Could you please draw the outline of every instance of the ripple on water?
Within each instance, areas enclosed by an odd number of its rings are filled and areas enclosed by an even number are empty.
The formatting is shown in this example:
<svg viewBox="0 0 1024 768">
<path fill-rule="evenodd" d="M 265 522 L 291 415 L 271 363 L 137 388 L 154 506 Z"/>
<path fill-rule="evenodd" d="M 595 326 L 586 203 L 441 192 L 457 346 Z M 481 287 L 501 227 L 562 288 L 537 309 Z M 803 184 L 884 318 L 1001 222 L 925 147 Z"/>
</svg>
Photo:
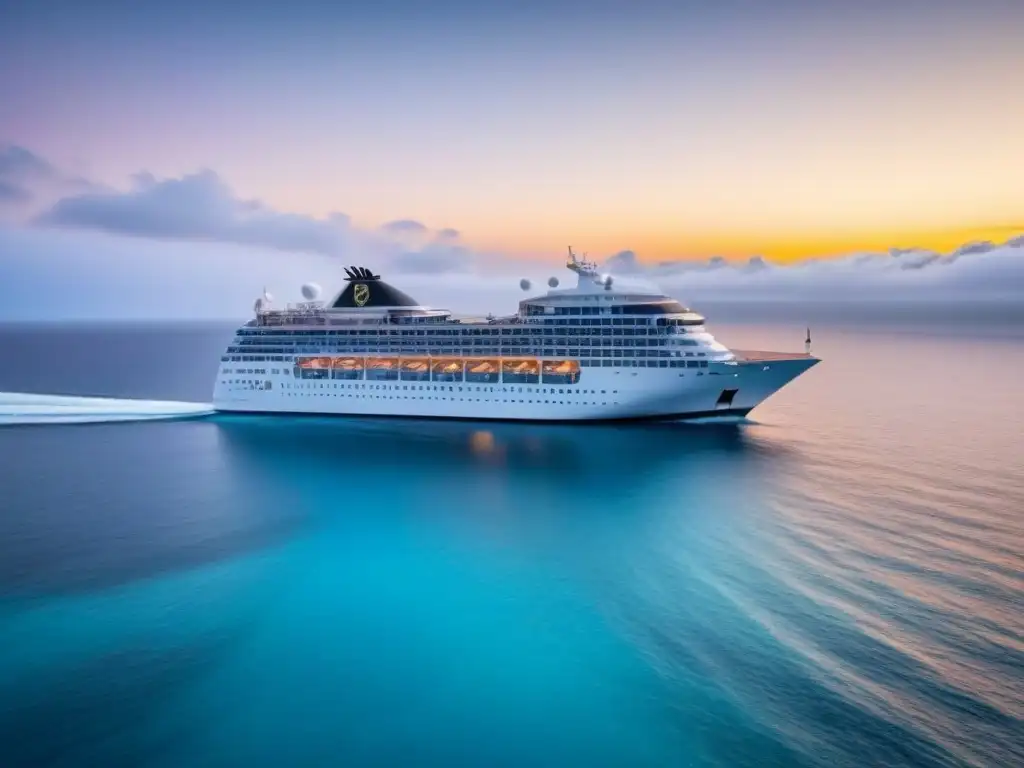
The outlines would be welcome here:
<svg viewBox="0 0 1024 768">
<path fill-rule="evenodd" d="M 876 464 L 865 473 L 871 483 L 858 483 L 854 474 L 844 479 L 836 464 L 818 460 L 813 476 L 788 477 L 771 499 L 771 512 L 760 520 L 759 537 L 770 546 L 770 566 L 763 569 L 743 609 L 756 615 L 759 597 L 771 597 L 775 620 L 785 612 L 778 604 L 800 596 L 811 610 L 827 611 L 838 618 L 831 622 L 793 620 L 780 640 L 806 661 L 810 673 L 858 706 L 920 735 L 943 749 L 947 759 L 972 764 L 1010 764 L 1024 759 L 1019 732 L 1024 711 L 1024 689 L 1018 684 L 1024 663 L 1024 620 L 1019 608 L 1024 588 L 1024 558 L 1013 547 L 1021 528 L 1008 514 L 990 514 L 975 488 L 962 488 L 941 475 L 922 476 L 919 472 L 893 471 Z M 1012 504 L 1013 492 L 1006 488 L 996 496 L 1002 505 Z"/>
</svg>

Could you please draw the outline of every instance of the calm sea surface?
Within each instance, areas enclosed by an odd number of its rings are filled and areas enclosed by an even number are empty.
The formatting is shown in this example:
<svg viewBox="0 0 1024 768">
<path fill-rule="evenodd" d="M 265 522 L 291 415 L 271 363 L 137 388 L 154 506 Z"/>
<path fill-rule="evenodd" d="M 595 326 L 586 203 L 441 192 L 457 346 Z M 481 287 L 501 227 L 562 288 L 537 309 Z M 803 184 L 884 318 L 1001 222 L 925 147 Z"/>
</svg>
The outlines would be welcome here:
<svg viewBox="0 0 1024 768">
<path fill-rule="evenodd" d="M 786 766 L 1024 766 L 1024 338 L 1012 334 L 852 331 L 815 328 L 815 351 L 825 361 L 756 411 L 749 426 L 558 427 L 275 417 L 216 417 L 183 421 L 0 427 L 0 766 L 18 766 Z M 229 327 L 50 328 L 0 329 L 0 391 L 206 401 Z M 803 328 L 715 326 L 723 341 L 742 348 L 801 349 Z"/>
</svg>

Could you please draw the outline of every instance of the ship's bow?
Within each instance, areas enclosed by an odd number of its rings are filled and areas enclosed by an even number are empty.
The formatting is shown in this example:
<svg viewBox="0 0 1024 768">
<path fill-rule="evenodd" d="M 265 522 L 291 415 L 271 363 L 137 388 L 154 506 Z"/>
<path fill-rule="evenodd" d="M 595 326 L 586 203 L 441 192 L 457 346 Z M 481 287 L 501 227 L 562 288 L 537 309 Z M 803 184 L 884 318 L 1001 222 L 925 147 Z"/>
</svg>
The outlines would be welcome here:
<svg viewBox="0 0 1024 768">
<path fill-rule="evenodd" d="M 736 356 L 734 364 L 723 366 L 726 370 L 733 368 L 733 376 L 720 377 L 722 387 L 715 400 L 714 410 L 727 408 L 748 412 L 818 363 L 819 359 L 809 354 L 754 351 L 733 351 Z"/>
</svg>

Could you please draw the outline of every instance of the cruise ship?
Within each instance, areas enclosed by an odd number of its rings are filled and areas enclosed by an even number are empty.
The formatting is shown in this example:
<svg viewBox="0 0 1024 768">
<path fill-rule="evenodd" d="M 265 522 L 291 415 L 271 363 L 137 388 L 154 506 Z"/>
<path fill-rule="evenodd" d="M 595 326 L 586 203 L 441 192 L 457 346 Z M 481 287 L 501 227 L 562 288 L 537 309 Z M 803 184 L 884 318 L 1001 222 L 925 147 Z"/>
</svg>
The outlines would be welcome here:
<svg viewBox="0 0 1024 768">
<path fill-rule="evenodd" d="M 809 332 L 804 353 L 732 351 L 707 332 L 704 317 L 648 284 L 600 273 L 596 265 L 570 250 L 566 266 L 575 276 L 575 286 L 563 288 L 555 276 L 548 280 L 548 292 L 519 301 L 518 313 L 506 317 L 466 318 L 425 306 L 364 267 L 346 267 L 345 287 L 330 301 L 318 301 L 318 286 L 303 285 L 304 302 L 276 309 L 267 293 L 255 301 L 254 317 L 239 329 L 221 359 L 212 404 L 220 412 L 274 413 L 559 422 L 595 422 L 661 420 L 737 420 L 819 361 L 810 354 Z M 530 281 L 523 279 L 519 287 L 531 292 Z"/>
</svg>

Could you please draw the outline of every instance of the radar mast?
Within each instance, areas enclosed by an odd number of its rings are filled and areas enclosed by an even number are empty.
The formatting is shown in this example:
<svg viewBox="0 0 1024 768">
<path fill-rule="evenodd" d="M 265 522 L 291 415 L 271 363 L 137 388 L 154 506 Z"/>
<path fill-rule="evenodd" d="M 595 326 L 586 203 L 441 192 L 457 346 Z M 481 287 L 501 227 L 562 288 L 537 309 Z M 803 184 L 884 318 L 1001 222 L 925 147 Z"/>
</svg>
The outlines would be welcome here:
<svg viewBox="0 0 1024 768">
<path fill-rule="evenodd" d="M 586 258 L 586 253 L 582 258 L 578 258 L 570 245 L 568 251 L 567 268 L 582 276 L 597 277 L 597 265 Z"/>
</svg>

